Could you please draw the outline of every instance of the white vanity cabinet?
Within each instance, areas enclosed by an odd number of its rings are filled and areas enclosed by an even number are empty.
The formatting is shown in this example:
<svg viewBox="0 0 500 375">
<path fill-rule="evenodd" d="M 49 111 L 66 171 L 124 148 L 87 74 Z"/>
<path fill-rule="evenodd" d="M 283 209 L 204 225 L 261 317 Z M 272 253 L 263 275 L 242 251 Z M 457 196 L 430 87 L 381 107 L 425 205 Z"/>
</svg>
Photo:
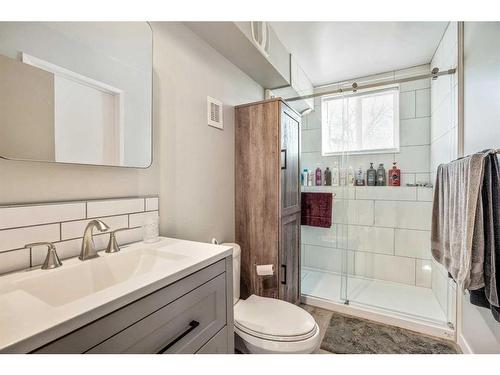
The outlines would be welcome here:
<svg viewBox="0 0 500 375">
<path fill-rule="evenodd" d="M 229 256 L 181 279 L 174 283 L 157 290 L 68 334 L 32 351 L 32 353 L 82 353 L 105 354 L 128 353 L 132 354 L 195 353 L 234 353 L 233 305 L 232 300 L 232 257 Z"/>
</svg>

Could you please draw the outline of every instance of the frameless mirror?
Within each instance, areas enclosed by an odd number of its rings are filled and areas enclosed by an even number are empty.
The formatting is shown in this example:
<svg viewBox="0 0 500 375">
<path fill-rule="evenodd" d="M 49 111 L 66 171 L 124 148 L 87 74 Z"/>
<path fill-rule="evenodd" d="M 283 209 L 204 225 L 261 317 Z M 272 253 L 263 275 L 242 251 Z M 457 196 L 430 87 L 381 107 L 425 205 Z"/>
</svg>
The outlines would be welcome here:
<svg viewBox="0 0 500 375">
<path fill-rule="evenodd" d="M 0 157 L 9 159 L 146 168 L 152 163 L 152 31 L 148 23 L 142 22 L 0 22 Z"/>
</svg>

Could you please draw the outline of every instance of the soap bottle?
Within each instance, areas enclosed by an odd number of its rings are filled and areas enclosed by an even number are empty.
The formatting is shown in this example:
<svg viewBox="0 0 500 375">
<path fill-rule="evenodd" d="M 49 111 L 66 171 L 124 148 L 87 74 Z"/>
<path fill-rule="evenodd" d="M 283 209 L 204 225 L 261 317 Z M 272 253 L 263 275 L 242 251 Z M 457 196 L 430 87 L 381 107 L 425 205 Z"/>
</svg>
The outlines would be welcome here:
<svg viewBox="0 0 500 375">
<path fill-rule="evenodd" d="M 401 172 L 399 168 L 397 168 L 396 163 L 395 161 L 391 170 L 389 170 L 389 186 L 400 186 L 401 178 L 400 180 L 401 174 Z"/>
<path fill-rule="evenodd" d="M 377 171 L 374 169 L 373 164 L 374 163 L 370 163 L 370 168 L 368 169 L 366 174 L 367 178 L 367 186 L 376 186 L 377 175 Z"/>
<path fill-rule="evenodd" d="M 325 185 L 328 186 L 332 186 L 332 171 L 330 171 L 329 167 L 327 167 L 324 173 Z"/>
<path fill-rule="evenodd" d="M 301 185 L 303 186 L 307 186 L 308 182 L 308 169 L 304 169 L 302 173 L 301 174 Z"/>
<path fill-rule="evenodd" d="M 345 168 L 340 168 L 339 179 L 339 186 L 346 186 L 347 180 L 347 172 Z"/>
<path fill-rule="evenodd" d="M 315 182 L 316 186 L 321 186 L 322 184 L 322 172 L 320 167 L 319 166 L 316 168 L 315 175 Z"/>
<path fill-rule="evenodd" d="M 364 173 L 361 166 L 360 166 L 358 171 L 356 175 L 356 186 L 364 186 L 365 184 Z"/>
<path fill-rule="evenodd" d="M 308 171 L 307 178 L 307 186 L 313 186 L 314 176 L 314 174 L 312 170 L 310 171 Z"/>
<path fill-rule="evenodd" d="M 339 182 L 340 178 L 339 168 L 337 163 L 335 163 L 332 172 L 332 186 L 339 186 Z"/>
<path fill-rule="evenodd" d="M 378 168 L 377 171 L 377 177 L 376 186 L 386 186 L 386 174 L 385 169 L 383 163 L 380 163 Z"/>
<path fill-rule="evenodd" d="M 349 168 L 347 181 L 348 185 L 354 185 L 355 183 L 354 169 L 350 166 Z"/>
</svg>

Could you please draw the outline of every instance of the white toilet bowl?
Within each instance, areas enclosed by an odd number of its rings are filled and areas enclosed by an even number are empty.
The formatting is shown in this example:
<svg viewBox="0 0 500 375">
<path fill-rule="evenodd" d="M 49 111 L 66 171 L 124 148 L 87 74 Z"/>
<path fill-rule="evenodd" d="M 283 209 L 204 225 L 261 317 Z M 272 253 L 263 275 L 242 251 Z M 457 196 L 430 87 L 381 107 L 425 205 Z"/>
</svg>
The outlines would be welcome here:
<svg viewBox="0 0 500 375">
<path fill-rule="evenodd" d="M 312 353 L 319 347 L 320 341 L 319 327 L 312 316 L 308 312 L 293 304 L 280 300 L 252 295 L 245 300 L 240 300 L 240 266 L 241 250 L 238 244 L 227 243 L 223 245 L 233 246 L 233 277 L 235 340 L 236 349 L 244 353 L 267 354 L 301 354 Z"/>
</svg>

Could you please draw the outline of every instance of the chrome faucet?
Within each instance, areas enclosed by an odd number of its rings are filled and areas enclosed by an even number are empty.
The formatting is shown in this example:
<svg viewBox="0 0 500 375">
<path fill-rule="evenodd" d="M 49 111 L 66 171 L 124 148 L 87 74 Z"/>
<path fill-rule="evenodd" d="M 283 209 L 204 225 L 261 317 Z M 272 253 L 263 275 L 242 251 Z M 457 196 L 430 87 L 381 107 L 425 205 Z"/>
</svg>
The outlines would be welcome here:
<svg viewBox="0 0 500 375">
<path fill-rule="evenodd" d="M 60 267 L 62 264 L 57 254 L 56 249 L 54 244 L 50 242 L 33 242 L 35 243 L 30 243 L 25 245 L 24 247 L 27 248 L 32 249 L 33 247 L 40 246 L 44 245 L 48 247 L 48 251 L 44 262 L 41 268 L 41 269 L 45 270 L 48 269 L 52 269 Z"/>
<path fill-rule="evenodd" d="M 93 229 L 95 228 L 102 232 L 106 232 L 110 227 L 100 220 L 91 220 L 87 225 L 85 229 L 82 244 L 81 252 L 78 258 L 83 261 L 94 258 L 99 256 L 95 248 L 95 244 L 93 238 Z"/>
</svg>

